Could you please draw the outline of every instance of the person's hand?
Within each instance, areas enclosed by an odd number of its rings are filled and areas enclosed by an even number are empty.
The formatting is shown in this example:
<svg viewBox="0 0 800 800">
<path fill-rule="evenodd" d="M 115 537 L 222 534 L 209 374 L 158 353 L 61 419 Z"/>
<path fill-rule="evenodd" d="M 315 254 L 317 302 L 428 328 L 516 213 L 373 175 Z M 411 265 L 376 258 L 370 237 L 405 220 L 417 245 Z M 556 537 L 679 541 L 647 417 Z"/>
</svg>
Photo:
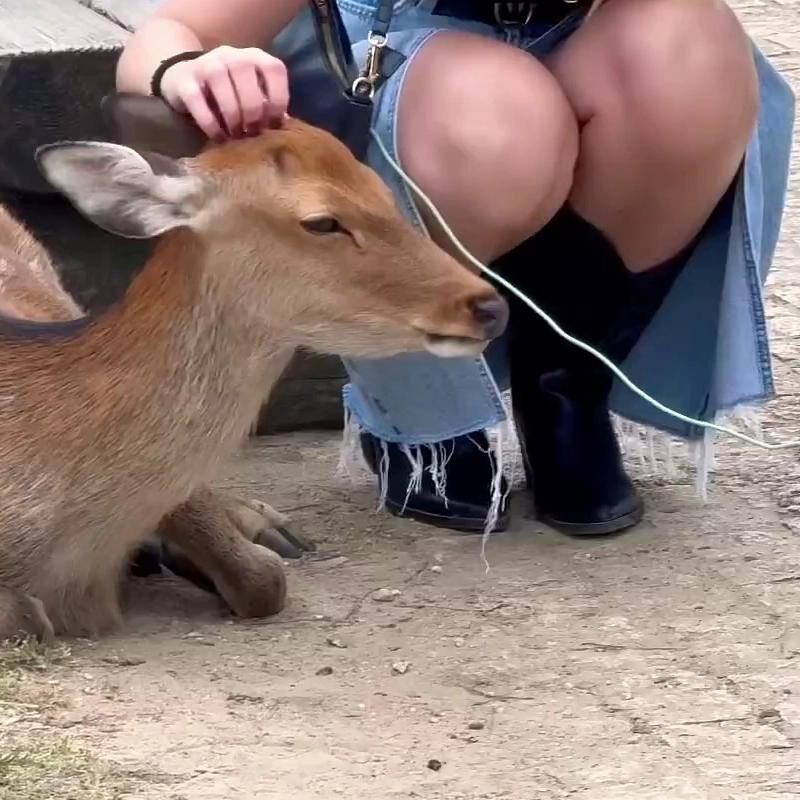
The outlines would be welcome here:
<svg viewBox="0 0 800 800">
<path fill-rule="evenodd" d="M 166 70 L 161 80 L 161 95 L 175 110 L 191 115 L 197 124 L 211 139 L 218 141 L 253 134 L 264 128 L 278 124 L 286 114 L 289 97 L 287 71 L 283 62 L 258 48 L 237 48 L 221 46 L 195 59 L 176 63 Z"/>
</svg>

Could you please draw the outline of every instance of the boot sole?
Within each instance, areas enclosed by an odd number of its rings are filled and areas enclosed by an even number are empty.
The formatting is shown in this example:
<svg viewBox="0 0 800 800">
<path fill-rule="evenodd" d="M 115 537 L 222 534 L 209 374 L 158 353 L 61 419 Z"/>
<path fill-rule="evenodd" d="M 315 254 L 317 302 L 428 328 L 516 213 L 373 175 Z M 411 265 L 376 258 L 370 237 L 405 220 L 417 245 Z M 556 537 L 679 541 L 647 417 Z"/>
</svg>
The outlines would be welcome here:
<svg viewBox="0 0 800 800">
<path fill-rule="evenodd" d="M 627 512 L 612 519 L 600 522 L 590 523 L 571 523 L 556 519 L 542 512 L 537 512 L 536 517 L 540 521 L 557 531 L 571 536 L 580 537 L 606 536 L 621 533 L 638 525 L 644 519 L 644 506 L 640 505 Z"/>
<path fill-rule="evenodd" d="M 385 506 L 388 512 L 399 518 L 407 518 L 434 527 L 451 530 L 458 533 L 471 534 L 481 534 L 485 532 L 486 520 L 474 518 L 457 518 L 414 511 L 408 507 L 404 508 L 387 499 Z M 510 513 L 500 514 L 491 533 L 502 533 L 508 529 L 510 522 Z"/>
</svg>

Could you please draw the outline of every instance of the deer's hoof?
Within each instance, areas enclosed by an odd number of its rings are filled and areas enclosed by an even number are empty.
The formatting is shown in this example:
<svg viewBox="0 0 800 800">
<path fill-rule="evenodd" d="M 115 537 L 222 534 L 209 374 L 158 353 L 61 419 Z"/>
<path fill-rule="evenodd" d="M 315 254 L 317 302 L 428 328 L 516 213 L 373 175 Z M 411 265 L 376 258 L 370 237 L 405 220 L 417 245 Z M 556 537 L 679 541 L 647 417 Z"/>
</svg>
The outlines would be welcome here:
<svg viewBox="0 0 800 800">
<path fill-rule="evenodd" d="M 276 528 L 266 527 L 259 531 L 253 540 L 255 544 L 258 544 L 271 550 L 286 559 L 298 559 L 306 552 L 312 552 L 316 550 L 315 544 L 301 535 L 285 526 Z"/>
<path fill-rule="evenodd" d="M 313 542 L 298 532 L 295 524 L 286 516 L 262 501 L 236 498 L 232 507 L 228 509 L 229 514 L 242 534 L 252 542 L 273 551 L 284 559 L 299 559 L 304 552 L 312 552 L 317 549 Z"/>
</svg>

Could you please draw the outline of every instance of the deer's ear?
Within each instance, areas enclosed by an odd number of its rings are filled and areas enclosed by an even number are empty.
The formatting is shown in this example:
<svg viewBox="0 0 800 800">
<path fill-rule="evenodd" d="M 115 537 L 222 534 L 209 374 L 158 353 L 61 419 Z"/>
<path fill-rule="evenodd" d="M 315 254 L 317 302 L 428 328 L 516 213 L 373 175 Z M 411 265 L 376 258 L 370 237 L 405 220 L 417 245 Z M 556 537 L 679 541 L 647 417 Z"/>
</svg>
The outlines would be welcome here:
<svg viewBox="0 0 800 800">
<path fill-rule="evenodd" d="M 48 181 L 68 198 L 79 211 L 96 224 L 114 234 L 129 238 L 151 238 L 178 227 L 191 227 L 201 211 L 209 194 L 203 180 L 191 172 L 183 162 L 161 155 L 143 155 L 128 147 L 116 144 L 97 142 L 61 142 L 40 147 L 36 152 L 37 164 Z"/>
<path fill-rule="evenodd" d="M 188 115 L 178 113 L 160 98 L 129 93 L 112 93 L 103 98 L 101 105 L 102 115 L 110 136 L 116 142 L 139 151 L 145 150 L 176 158 L 194 157 L 200 153 L 208 143 L 208 137 Z"/>
</svg>

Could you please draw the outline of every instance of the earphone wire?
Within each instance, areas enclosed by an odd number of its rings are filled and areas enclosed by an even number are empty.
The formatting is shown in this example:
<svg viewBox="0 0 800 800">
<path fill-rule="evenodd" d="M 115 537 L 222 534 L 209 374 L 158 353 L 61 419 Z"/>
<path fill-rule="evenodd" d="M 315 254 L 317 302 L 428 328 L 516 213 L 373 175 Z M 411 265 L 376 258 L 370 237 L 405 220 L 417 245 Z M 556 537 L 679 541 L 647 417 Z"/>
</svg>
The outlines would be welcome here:
<svg viewBox="0 0 800 800">
<path fill-rule="evenodd" d="M 660 411 L 676 419 L 688 424 L 727 435 L 762 449 L 772 451 L 793 449 L 800 447 L 800 439 L 773 443 L 765 442 L 725 426 L 712 422 L 695 419 L 670 408 L 649 395 L 630 380 L 621 369 L 598 350 L 564 331 L 548 314 L 511 283 L 474 257 L 459 240 L 430 199 L 410 177 L 390 154 L 374 127 L 370 133 L 382 155 L 394 171 L 424 204 L 461 255 L 478 270 L 491 278 L 522 301 L 545 321 L 559 336 L 588 353 L 605 365 L 621 382 L 642 399 Z"/>
</svg>

